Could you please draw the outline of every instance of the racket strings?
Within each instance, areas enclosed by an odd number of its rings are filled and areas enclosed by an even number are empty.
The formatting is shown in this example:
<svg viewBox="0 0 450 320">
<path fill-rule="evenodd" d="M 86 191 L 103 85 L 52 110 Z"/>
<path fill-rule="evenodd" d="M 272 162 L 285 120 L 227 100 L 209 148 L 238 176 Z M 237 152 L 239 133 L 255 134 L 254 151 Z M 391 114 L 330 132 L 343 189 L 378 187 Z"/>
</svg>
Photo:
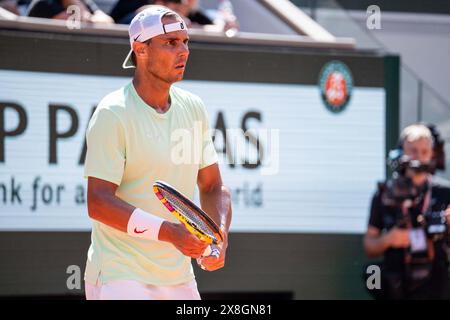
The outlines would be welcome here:
<svg viewBox="0 0 450 320">
<path fill-rule="evenodd" d="M 185 204 L 176 197 L 169 193 L 162 190 L 161 191 L 164 196 L 174 208 L 176 210 L 187 218 L 190 222 L 195 224 L 197 228 L 206 234 L 216 240 L 214 233 L 211 229 L 199 216 L 194 213 L 192 209 Z"/>
</svg>

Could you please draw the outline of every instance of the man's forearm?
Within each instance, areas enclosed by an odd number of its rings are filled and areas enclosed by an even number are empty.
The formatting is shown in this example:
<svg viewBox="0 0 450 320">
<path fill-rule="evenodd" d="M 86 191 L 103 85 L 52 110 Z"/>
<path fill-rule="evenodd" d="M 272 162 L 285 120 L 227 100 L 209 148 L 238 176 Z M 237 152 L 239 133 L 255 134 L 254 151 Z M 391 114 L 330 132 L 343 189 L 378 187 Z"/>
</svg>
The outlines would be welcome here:
<svg viewBox="0 0 450 320">
<path fill-rule="evenodd" d="M 91 218 L 109 226 L 124 232 L 127 232 L 127 227 L 129 219 L 131 215 L 135 209 L 135 207 L 126 202 L 119 198 L 114 195 L 106 194 L 98 193 L 100 194 L 92 194 L 88 196 L 88 211 Z"/>
<path fill-rule="evenodd" d="M 382 255 L 388 248 L 388 243 L 386 238 L 386 234 L 382 234 L 384 235 L 374 236 L 370 236 L 366 235 L 364 238 L 364 246 L 366 253 L 369 257 L 377 257 Z"/>
<path fill-rule="evenodd" d="M 101 193 L 98 195 L 88 194 L 88 205 L 89 215 L 91 218 L 118 230 L 126 233 L 134 237 L 143 238 L 149 240 L 171 241 L 170 234 L 170 223 L 161 217 L 151 214 L 133 206 L 122 200 L 114 195 Z"/>
<path fill-rule="evenodd" d="M 230 192 L 226 186 L 220 185 L 208 191 L 200 191 L 200 200 L 202 209 L 219 225 L 220 229 L 226 233 L 228 232 L 231 222 L 232 217 L 231 196 Z"/>
</svg>

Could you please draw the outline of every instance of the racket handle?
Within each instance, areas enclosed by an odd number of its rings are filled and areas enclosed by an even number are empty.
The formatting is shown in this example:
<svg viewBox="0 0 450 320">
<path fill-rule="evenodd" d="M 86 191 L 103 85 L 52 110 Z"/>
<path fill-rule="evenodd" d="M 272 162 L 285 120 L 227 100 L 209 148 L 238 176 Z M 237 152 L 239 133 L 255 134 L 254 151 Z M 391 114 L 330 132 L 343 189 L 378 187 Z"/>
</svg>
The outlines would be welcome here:
<svg viewBox="0 0 450 320">
<path fill-rule="evenodd" d="M 197 259 L 197 262 L 200 267 L 204 270 L 206 270 L 202 263 L 203 258 L 211 256 L 213 256 L 217 258 L 220 256 L 220 252 L 218 248 L 214 245 L 208 245 L 207 247 L 200 258 Z"/>
<path fill-rule="evenodd" d="M 219 249 L 215 246 L 211 245 L 208 245 L 204 252 L 203 251 L 202 257 L 214 256 L 218 258 L 220 254 L 220 253 Z"/>
</svg>

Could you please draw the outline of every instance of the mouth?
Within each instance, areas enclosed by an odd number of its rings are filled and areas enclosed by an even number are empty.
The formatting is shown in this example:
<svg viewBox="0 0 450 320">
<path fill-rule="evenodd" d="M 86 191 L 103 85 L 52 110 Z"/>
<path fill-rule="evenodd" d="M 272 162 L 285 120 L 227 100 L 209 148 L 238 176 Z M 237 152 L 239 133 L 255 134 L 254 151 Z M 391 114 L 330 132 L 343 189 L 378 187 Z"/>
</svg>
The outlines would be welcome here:
<svg viewBox="0 0 450 320">
<path fill-rule="evenodd" d="M 180 63 L 176 65 L 175 64 L 175 69 L 180 69 L 178 70 L 185 69 L 186 64 L 184 63 Z"/>
</svg>

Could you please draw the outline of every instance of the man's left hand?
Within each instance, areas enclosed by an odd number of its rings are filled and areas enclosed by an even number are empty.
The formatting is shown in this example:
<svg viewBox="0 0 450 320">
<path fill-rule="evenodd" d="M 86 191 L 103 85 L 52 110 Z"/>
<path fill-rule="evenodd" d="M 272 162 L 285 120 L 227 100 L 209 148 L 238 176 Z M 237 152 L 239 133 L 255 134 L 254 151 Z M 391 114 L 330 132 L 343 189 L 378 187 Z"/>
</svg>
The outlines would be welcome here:
<svg viewBox="0 0 450 320">
<path fill-rule="evenodd" d="M 226 252 L 228 245 L 228 237 L 226 234 L 223 238 L 223 242 L 219 245 L 217 246 L 219 250 L 220 254 L 219 257 L 213 256 L 202 257 L 197 259 L 197 262 L 200 267 L 204 270 L 209 271 L 214 271 L 220 269 L 224 266 L 225 262 Z"/>
</svg>

